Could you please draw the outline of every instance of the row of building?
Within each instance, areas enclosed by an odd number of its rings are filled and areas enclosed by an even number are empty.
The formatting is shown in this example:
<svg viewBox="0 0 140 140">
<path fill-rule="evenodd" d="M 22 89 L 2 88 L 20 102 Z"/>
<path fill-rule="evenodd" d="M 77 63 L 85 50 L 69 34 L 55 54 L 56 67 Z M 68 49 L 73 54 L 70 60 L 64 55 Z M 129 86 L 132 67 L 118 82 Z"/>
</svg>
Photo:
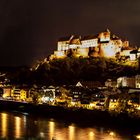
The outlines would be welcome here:
<svg viewBox="0 0 140 140">
<path fill-rule="evenodd" d="M 98 89 L 115 88 L 126 88 L 124 87 L 133 88 L 140 88 L 140 75 L 134 75 L 136 76 L 128 77 L 125 76 L 117 78 L 116 80 L 109 79 L 108 78 L 104 84 L 98 81 L 80 81 L 75 84 L 76 85 L 70 86 L 68 87 L 71 87 L 67 89 L 73 89 L 79 87 L 83 87 L 89 89 L 94 89 L 98 88 Z M 39 89 L 35 88 L 33 89 L 32 87 L 31 89 L 22 87 L 23 88 L 18 88 L 10 86 L 2 86 L 0 90 L 3 98 L 4 97 L 12 97 L 16 99 L 24 100 L 28 98 L 32 97 L 33 92 L 44 93 L 52 92 L 52 95 L 54 99 L 56 95 L 55 94 L 59 92 L 60 92 L 60 87 L 48 86 L 50 87 L 44 88 L 44 87 Z"/>
<path fill-rule="evenodd" d="M 51 86 L 48 87 L 44 86 L 39 88 L 37 87 L 32 88 L 18 87 L 8 86 L 4 86 L 0 88 L 0 95 L 2 100 L 9 100 L 25 102 L 30 102 L 43 103 L 53 105 L 62 105 L 70 107 L 84 107 L 89 109 L 98 108 L 103 108 L 107 98 L 109 95 L 113 95 L 121 93 L 123 94 L 120 89 L 127 88 L 125 87 L 129 88 L 128 93 L 139 92 L 140 94 L 140 75 L 135 75 L 137 76 L 129 77 L 120 77 L 114 81 L 115 80 L 107 79 L 105 83 L 101 83 L 98 81 L 80 81 L 75 84 L 75 85 L 59 87 Z M 112 106 L 116 105 L 116 100 L 110 100 L 110 105 Z"/>
</svg>

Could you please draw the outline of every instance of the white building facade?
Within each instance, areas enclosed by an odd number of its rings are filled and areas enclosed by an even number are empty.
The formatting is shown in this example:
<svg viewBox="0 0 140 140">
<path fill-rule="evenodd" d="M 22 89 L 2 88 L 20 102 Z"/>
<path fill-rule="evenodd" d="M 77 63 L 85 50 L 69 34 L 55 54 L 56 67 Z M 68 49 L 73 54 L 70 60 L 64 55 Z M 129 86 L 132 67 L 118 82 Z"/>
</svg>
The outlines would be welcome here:
<svg viewBox="0 0 140 140">
<path fill-rule="evenodd" d="M 117 79 L 117 87 L 123 87 L 136 88 L 140 88 L 140 75 L 135 75 L 137 76 L 129 77 L 121 77 Z"/>
</svg>

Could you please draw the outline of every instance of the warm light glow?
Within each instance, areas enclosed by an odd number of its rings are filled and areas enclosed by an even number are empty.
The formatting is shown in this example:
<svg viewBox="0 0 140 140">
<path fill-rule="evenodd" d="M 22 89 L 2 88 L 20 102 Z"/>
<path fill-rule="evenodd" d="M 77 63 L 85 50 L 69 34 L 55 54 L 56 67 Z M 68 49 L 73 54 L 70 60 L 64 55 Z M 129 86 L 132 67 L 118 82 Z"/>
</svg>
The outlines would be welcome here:
<svg viewBox="0 0 140 140">
<path fill-rule="evenodd" d="M 115 135 L 115 133 L 111 131 L 109 134 L 110 136 L 114 137 Z"/>
<path fill-rule="evenodd" d="M 38 64 L 35 68 L 36 71 L 40 65 Z"/>
<path fill-rule="evenodd" d="M 122 57 L 123 56 L 130 56 L 130 51 L 133 51 L 131 50 L 124 50 L 120 53 Z"/>
<path fill-rule="evenodd" d="M 97 103 L 97 102 L 93 103 L 90 103 L 90 107 L 95 107 Z"/>
<path fill-rule="evenodd" d="M 63 58 L 65 56 L 64 51 L 56 51 L 53 53 L 57 56 L 55 57 L 61 58 L 62 57 Z"/>
<path fill-rule="evenodd" d="M 74 106 L 75 104 L 75 102 L 71 102 L 71 105 Z"/>
<path fill-rule="evenodd" d="M 3 91 L 3 98 L 9 97 L 11 93 L 11 89 L 9 88 L 4 88 Z"/>
<path fill-rule="evenodd" d="M 49 102 L 49 97 L 44 97 L 44 95 L 41 99 L 42 102 L 44 103 Z"/>
<path fill-rule="evenodd" d="M 15 117 L 15 136 L 16 138 L 20 138 L 21 136 L 21 118 L 19 117 Z"/>
<path fill-rule="evenodd" d="M 135 109 L 140 110 L 140 105 Z"/>
<path fill-rule="evenodd" d="M 75 127 L 73 126 L 69 126 L 69 140 L 74 140 L 75 138 Z"/>
<path fill-rule="evenodd" d="M 54 134 L 55 124 L 53 121 L 50 121 L 49 124 L 49 136 L 50 140 L 52 140 L 54 138 Z"/>
<path fill-rule="evenodd" d="M 137 135 L 136 138 L 140 140 L 140 135 Z"/>
<path fill-rule="evenodd" d="M 1 133 L 2 137 L 6 137 L 7 135 L 7 129 L 8 131 L 7 126 L 7 118 L 8 118 L 6 113 L 2 113 L 1 115 L 1 119 L 2 121 L 1 125 L 2 129 L 1 127 L 2 131 L 2 133 L 1 131 L 2 135 Z"/>
<path fill-rule="evenodd" d="M 136 83 L 136 88 L 140 88 L 140 83 Z"/>
<path fill-rule="evenodd" d="M 8 96 L 5 94 L 3 94 L 3 98 L 6 98 Z"/>
<path fill-rule="evenodd" d="M 78 55 L 80 56 L 87 57 L 88 56 L 88 52 L 89 52 L 88 48 L 79 48 L 78 51 Z"/>
<path fill-rule="evenodd" d="M 27 98 L 27 94 L 25 90 L 22 89 L 20 92 L 20 98 L 24 100 Z"/>
<path fill-rule="evenodd" d="M 118 102 L 111 102 L 110 100 L 109 107 L 110 111 L 111 110 L 115 109 L 118 105 Z"/>
<path fill-rule="evenodd" d="M 92 132 L 89 132 L 89 140 L 94 140 L 94 135 L 96 135 Z"/>
<path fill-rule="evenodd" d="M 45 137 L 45 134 L 42 132 L 40 132 L 40 137 L 43 138 Z"/>
</svg>

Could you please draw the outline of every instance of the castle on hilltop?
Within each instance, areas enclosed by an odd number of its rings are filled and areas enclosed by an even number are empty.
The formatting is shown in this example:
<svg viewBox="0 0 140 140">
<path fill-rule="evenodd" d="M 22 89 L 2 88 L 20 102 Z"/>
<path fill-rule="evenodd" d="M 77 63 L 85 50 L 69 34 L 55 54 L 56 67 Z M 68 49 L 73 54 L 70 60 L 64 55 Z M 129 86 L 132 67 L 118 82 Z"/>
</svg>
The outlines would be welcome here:
<svg viewBox="0 0 140 140">
<path fill-rule="evenodd" d="M 54 51 L 54 54 L 51 55 L 50 59 L 59 58 L 64 58 L 69 56 L 80 57 L 88 58 L 89 57 L 100 57 L 113 58 L 126 57 L 133 61 L 137 59 L 140 55 L 140 49 L 132 47 L 130 47 L 129 42 L 130 41 L 124 41 L 115 35 L 113 34 L 107 29 L 105 32 L 102 32 L 95 36 L 89 35 L 91 36 L 86 36 L 84 37 L 72 35 L 71 36 L 62 38 L 58 40 L 57 47 L 57 51 Z"/>
</svg>

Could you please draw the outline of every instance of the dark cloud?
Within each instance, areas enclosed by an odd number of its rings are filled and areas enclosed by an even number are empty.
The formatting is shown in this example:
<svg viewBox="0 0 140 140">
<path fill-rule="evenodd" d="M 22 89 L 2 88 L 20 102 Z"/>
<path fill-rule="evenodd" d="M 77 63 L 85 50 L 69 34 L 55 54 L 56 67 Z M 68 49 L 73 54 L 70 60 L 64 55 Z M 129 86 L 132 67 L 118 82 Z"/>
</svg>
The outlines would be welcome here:
<svg viewBox="0 0 140 140">
<path fill-rule="evenodd" d="M 56 48 L 56 45 L 58 38 L 64 36 L 72 34 L 79 34 L 84 35 L 91 34 L 95 34 L 108 28 L 114 33 L 123 38 L 130 40 L 130 44 L 139 46 L 140 42 L 139 36 L 140 32 L 139 25 L 140 27 L 140 1 L 138 0 L 133 1 L 131 0 L 82 0 L 40 0 L 42 1 L 34 0 L 1 0 L 0 3 L 0 47 L 1 51 L 0 60 L 0 65 L 30 65 L 38 59 L 41 59 L 53 52 Z"/>
</svg>

